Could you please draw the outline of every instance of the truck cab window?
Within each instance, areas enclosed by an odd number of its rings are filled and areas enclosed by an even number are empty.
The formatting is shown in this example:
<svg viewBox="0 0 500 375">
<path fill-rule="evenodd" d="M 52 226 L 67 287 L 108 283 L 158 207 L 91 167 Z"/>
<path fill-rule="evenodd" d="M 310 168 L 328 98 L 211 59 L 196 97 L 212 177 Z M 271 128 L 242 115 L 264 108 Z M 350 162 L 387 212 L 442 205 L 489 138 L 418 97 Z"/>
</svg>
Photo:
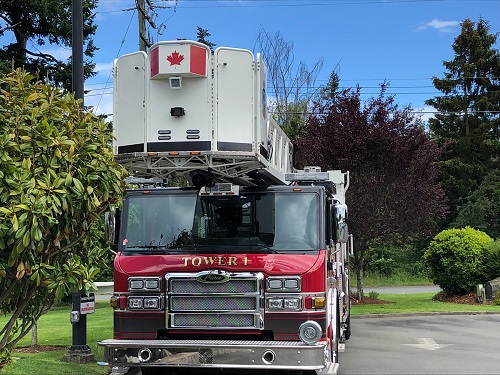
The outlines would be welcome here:
<svg viewBox="0 0 500 375">
<path fill-rule="evenodd" d="M 187 246 L 207 246 L 216 251 L 228 246 L 264 247 L 276 250 L 311 250 L 319 248 L 319 222 L 317 218 L 319 210 L 318 198 L 316 194 L 296 194 L 251 192 L 243 195 L 224 198 L 218 197 L 199 197 L 193 191 L 190 195 L 168 194 L 130 196 L 125 206 L 127 214 L 126 233 L 124 244 L 125 249 L 153 249 L 157 248 L 180 249 Z"/>
</svg>

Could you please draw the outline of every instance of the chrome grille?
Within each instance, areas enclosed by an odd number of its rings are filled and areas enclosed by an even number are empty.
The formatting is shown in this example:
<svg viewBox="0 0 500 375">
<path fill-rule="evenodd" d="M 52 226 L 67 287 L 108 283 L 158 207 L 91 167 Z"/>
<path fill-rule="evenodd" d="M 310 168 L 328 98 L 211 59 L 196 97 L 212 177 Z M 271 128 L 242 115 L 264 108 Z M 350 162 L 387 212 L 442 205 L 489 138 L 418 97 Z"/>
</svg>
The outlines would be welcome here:
<svg viewBox="0 0 500 375">
<path fill-rule="evenodd" d="M 263 329 L 263 273 L 233 273 L 211 270 L 198 273 L 166 274 L 168 307 L 167 324 L 168 328 L 192 328 L 225 329 L 243 328 L 248 329 Z M 208 274 L 222 276 L 215 282 L 206 282 L 204 276 Z"/>
<path fill-rule="evenodd" d="M 233 279 L 227 282 L 221 283 L 202 283 L 192 279 L 172 279 L 170 283 L 170 289 L 172 293 L 177 294 L 202 293 L 247 293 L 256 292 L 258 289 L 257 280 L 247 279 Z"/>
<path fill-rule="evenodd" d="M 258 299 L 252 296 L 247 297 L 243 296 L 238 297 L 228 296 L 172 296 L 171 301 L 171 311 L 178 311 L 182 310 L 189 311 L 206 311 L 215 310 L 219 311 L 244 310 L 249 310 L 254 311 L 257 307 Z"/>
<path fill-rule="evenodd" d="M 240 328 L 251 327 L 255 325 L 254 320 L 254 314 L 240 314 L 236 315 L 232 314 L 197 314 L 172 314 L 172 321 L 173 327 L 197 327 L 216 328 L 225 327 Z"/>
</svg>

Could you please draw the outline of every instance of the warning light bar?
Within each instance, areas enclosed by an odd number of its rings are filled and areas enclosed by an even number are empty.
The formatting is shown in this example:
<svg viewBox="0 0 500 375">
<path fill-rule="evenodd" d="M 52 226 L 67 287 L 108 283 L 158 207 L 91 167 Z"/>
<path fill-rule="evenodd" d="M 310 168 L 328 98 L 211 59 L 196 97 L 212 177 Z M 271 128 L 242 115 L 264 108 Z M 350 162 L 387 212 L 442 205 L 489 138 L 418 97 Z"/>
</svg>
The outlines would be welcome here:
<svg viewBox="0 0 500 375">
<path fill-rule="evenodd" d="M 129 184 L 146 185 L 150 185 L 161 184 L 165 182 L 160 178 L 158 177 L 147 178 L 143 178 L 130 176 L 125 179 L 125 182 Z"/>
<path fill-rule="evenodd" d="M 233 195 L 239 195 L 239 185 L 234 185 L 230 183 L 215 183 L 213 187 L 204 186 L 200 189 L 199 196 L 212 196 Z"/>
<path fill-rule="evenodd" d="M 290 182 L 297 181 L 325 181 L 329 180 L 329 173 L 327 172 L 305 172 L 301 171 L 301 172 L 290 173 L 286 173 L 285 176 L 285 180 Z"/>
</svg>

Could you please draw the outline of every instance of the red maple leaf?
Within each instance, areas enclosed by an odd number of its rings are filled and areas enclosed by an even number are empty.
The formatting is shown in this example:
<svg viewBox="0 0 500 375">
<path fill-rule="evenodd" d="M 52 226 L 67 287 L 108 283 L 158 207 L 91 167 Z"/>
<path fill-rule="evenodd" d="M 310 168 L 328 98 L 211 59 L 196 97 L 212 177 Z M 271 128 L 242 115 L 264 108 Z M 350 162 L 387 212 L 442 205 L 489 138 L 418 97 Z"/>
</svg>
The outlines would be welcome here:
<svg viewBox="0 0 500 375">
<path fill-rule="evenodd" d="M 173 65 L 181 65 L 181 63 L 184 59 L 184 55 L 180 55 L 177 51 L 174 51 L 172 54 L 167 57 L 167 59 L 170 63 L 171 67 Z"/>
</svg>

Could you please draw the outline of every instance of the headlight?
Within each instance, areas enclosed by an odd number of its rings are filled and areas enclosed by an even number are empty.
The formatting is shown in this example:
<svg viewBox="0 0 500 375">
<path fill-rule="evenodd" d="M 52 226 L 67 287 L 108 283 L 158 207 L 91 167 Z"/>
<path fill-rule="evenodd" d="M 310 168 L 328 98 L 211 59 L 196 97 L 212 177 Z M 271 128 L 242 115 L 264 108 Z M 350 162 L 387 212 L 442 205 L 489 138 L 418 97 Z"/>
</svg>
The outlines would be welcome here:
<svg viewBox="0 0 500 375">
<path fill-rule="evenodd" d="M 298 290 L 299 288 L 299 279 L 295 278 L 293 279 L 285 279 L 284 282 L 284 288 L 287 289 L 294 289 Z"/>
<path fill-rule="evenodd" d="M 289 296 L 285 297 L 271 297 L 267 298 L 267 308 L 269 311 L 276 310 L 291 310 L 298 311 L 302 310 L 302 301 L 301 297 L 296 297 Z"/>
<path fill-rule="evenodd" d="M 279 310 L 283 309 L 283 299 L 281 298 L 271 298 L 267 299 L 268 308 L 271 310 L 275 310 L 279 309 Z"/>
<path fill-rule="evenodd" d="M 154 289 L 154 290 L 158 290 L 159 288 L 159 279 L 145 279 L 145 288 L 149 290 Z"/>
<path fill-rule="evenodd" d="M 143 307 L 143 298 L 141 297 L 129 297 L 128 302 L 129 308 L 132 309 L 142 309 Z"/>
<path fill-rule="evenodd" d="M 128 285 L 129 291 L 160 291 L 161 287 L 160 277 L 130 277 L 128 280 Z"/>
<path fill-rule="evenodd" d="M 158 297 L 146 297 L 144 298 L 144 302 L 143 304 L 145 309 L 158 309 L 160 305 Z"/>
<path fill-rule="evenodd" d="M 144 287 L 144 283 L 142 279 L 137 279 L 139 280 L 129 280 L 129 289 L 142 290 Z"/>
<path fill-rule="evenodd" d="M 280 279 L 269 279 L 268 282 L 268 289 L 282 290 L 282 280 Z"/>
<path fill-rule="evenodd" d="M 301 299 L 299 298 L 285 298 L 284 301 L 284 308 L 290 310 L 300 310 L 301 308 Z"/>
<path fill-rule="evenodd" d="M 317 322 L 313 321 L 306 321 L 300 325 L 299 330 L 299 337 L 304 343 L 308 345 L 312 345 L 318 342 L 322 335 L 322 331 L 321 327 Z"/>
<path fill-rule="evenodd" d="M 285 277 L 267 277 L 267 292 L 300 292 L 301 286 L 301 276 L 287 276 Z"/>
<path fill-rule="evenodd" d="M 157 310 L 162 308 L 162 298 L 157 296 L 153 297 L 154 296 L 128 296 L 128 305 L 129 309 L 144 309 Z"/>
</svg>

